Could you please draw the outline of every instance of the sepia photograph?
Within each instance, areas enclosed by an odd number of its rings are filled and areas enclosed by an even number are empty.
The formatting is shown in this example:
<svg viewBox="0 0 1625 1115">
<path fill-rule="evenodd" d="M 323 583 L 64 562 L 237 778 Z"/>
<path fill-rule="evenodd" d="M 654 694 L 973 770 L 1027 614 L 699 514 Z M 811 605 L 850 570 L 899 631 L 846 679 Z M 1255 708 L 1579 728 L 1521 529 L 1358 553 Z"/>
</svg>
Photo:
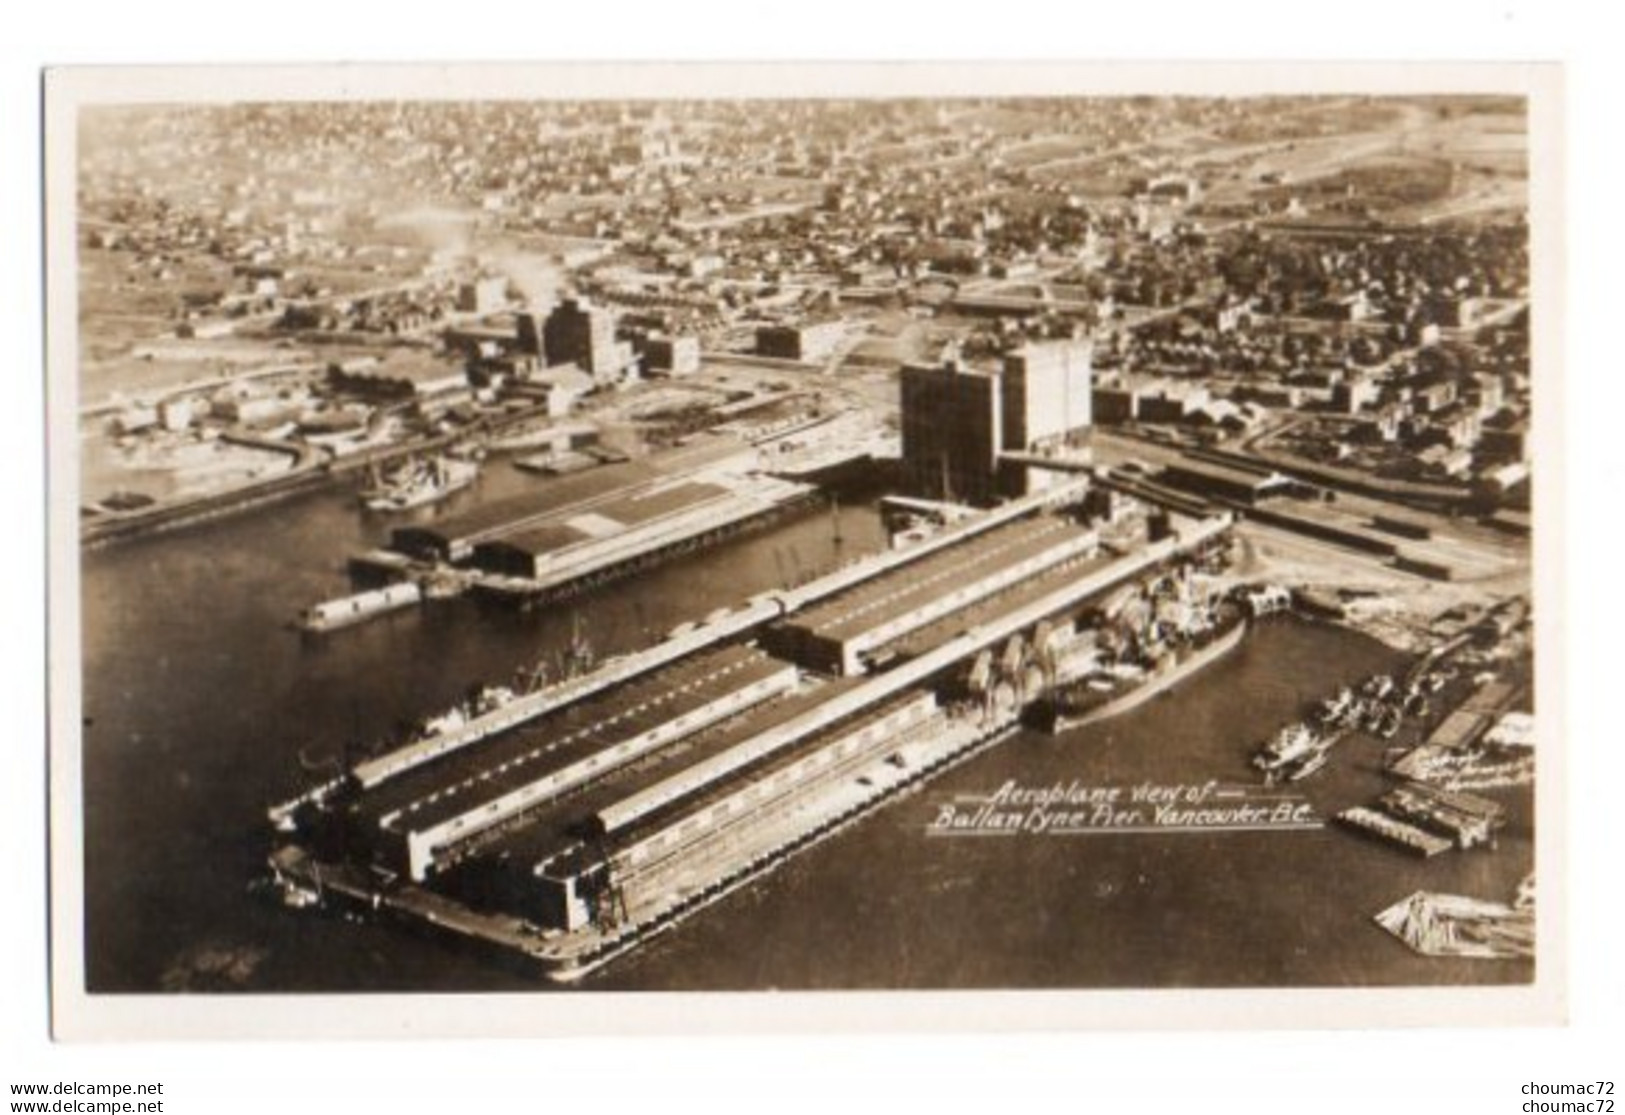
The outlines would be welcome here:
<svg viewBox="0 0 1625 1115">
<path fill-rule="evenodd" d="M 257 1005 L 318 996 L 362 1022 L 383 1001 L 434 1019 L 450 993 L 493 997 L 466 1032 L 506 1031 L 541 1001 L 560 1019 L 637 991 L 668 1019 L 693 1003 L 748 1012 L 787 993 L 934 1014 L 914 992 L 954 992 L 949 1018 L 991 992 L 1037 993 L 1034 1016 L 1093 1026 L 1167 991 L 1211 1022 L 1245 994 L 1273 1024 L 1554 1021 L 1561 1015 L 1563 857 L 1558 617 L 1562 509 L 1549 458 L 1562 388 L 1555 66 L 811 65 L 53 70 L 45 94 L 51 506 L 51 821 L 53 1012 L 61 1036 L 130 1036 L 147 1025 L 281 1033 L 291 1017 Z"/>
</svg>

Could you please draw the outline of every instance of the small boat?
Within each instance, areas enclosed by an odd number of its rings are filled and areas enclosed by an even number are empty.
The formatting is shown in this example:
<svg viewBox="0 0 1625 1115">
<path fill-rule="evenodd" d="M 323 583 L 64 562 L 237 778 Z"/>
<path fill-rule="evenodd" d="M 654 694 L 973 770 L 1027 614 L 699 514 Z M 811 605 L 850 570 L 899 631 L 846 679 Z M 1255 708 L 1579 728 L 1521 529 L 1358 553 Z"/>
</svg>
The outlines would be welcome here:
<svg viewBox="0 0 1625 1115">
<path fill-rule="evenodd" d="M 489 685 L 484 687 L 476 694 L 471 703 L 473 715 L 480 716 L 504 707 L 514 701 L 517 695 L 513 689 L 500 685 Z"/>
<path fill-rule="evenodd" d="M 378 512 L 398 512 L 426 505 L 444 498 L 471 485 L 479 474 L 478 462 L 449 457 L 436 457 L 426 461 L 412 460 L 388 475 L 379 477 L 360 493 L 360 500 L 368 510 Z"/>
<path fill-rule="evenodd" d="M 280 888 L 281 898 L 284 906 L 293 909 L 304 909 L 316 906 L 321 903 L 321 895 L 315 889 L 298 885 L 285 881 Z"/>
<path fill-rule="evenodd" d="M 273 860 L 270 876 L 256 881 L 255 888 L 268 887 L 287 909 L 307 909 L 321 905 L 324 899 L 319 872 L 314 874 L 308 883 L 290 876 Z"/>
<path fill-rule="evenodd" d="M 448 733 L 464 726 L 468 721 L 468 717 L 462 707 L 458 706 L 424 720 L 419 731 L 420 738 L 431 738 Z"/>
<path fill-rule="evenodd" d="M 1254 761 L 1254 765 L 1266 770 L 1285 765 L 1314 750 L 1320 743 L 1320 737 L 1304 723 L 1296 722 L 1283 729 L 1261 747 Z"/>
<path fill-rule="evenodd" d="M 1299 781 L 1316 772 L 1327 764 L 1329 748 L 1314 752 L 1300 762 L 1289 767 L 1285 775 L 1287 781 L 1294 782 Z"/>
<path fill-rule="evenodd" d="M 513 688 L 503 685 L 484 685 L 474 692 L 463 702 L 422 721 L 415 738 L 420 739 L 430 739 L 461 729 L 477 718 L 496 711 L 512 703 L 519 695 Z"/>
<path fill-rule="evenodd" d="M 1263 773 L 1266 786 L 1302 780 L 1325 766 L 1332 748 L 1342 737 L 1342 730 L 1323 733 L 1314 731 L 1306 724 L 1300 722 L 1288 726 L 1263 746 L 1253 760 L 1253 765 Z"/>
<path fill-rule="evenodd" d="M 1350 712 L 1356 704 L 1353 692 L 1345 685 L 1336 696 L 1322 701 L 1319 710 L 1319 719 L 1325 726 L 1340 726 L 1344 724 Z"/>
<path fill-rule="evenodd" d="M 1362 688 L 1364 694 L 1377 700 L 1383 700 L 1394 691 L 1396 683 L 1390 675 L 1384 674 L 1378 674 L 1371 677 Z"/>
</svg>

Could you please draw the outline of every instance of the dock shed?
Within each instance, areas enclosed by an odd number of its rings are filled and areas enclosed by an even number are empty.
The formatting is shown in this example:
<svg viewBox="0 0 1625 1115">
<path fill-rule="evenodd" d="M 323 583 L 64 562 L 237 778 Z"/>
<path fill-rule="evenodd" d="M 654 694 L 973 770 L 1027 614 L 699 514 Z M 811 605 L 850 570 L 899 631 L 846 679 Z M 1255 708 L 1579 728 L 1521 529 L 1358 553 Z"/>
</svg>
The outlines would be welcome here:
<svg viewBox="0 0 1625 1115">
<path fill-rule="evenodd" d="M 1189 460 L 1167 466 L 1159 478 L 1168 485 L 1202 495 L 1227 499 L 1253 504 L 1272 495 L 1279 494 L 1291 484 L 1288 478 L 1271 471 L 1259 471 L 1203 460 Z"/>
</svg>

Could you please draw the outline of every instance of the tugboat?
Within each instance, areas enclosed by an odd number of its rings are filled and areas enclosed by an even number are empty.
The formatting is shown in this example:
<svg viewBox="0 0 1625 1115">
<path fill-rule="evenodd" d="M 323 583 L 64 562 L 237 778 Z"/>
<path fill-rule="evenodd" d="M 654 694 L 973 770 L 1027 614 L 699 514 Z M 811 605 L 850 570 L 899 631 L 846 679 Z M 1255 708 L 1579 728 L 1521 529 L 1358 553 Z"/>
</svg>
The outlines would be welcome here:
<svg viewBox="0 0 1625 1115">
<path fill-rule="evenodd" d="M 1295 722 L 1285 727 L 1261 747 L 1253 760 L 1253 765 L 1266 773 L 1266 775 L 1282 771 L 1315 751 L 1320 743 L 1320 737 L 1303 722 Z"/>
<path fill-rule="evenodd" d="M 1265 786 L 1299 781 L 1318 771 L 1327 763 L 1331 749 L 1343 735 L 1341 728 L 1326 734 L 1315 731 L 1304 722 L 1296 722 L 1284 728 L 1274 737 L 1263 745 L 1253 759 L 1253 765 L 1263 773 Z"/>
<path fill-rule="evenodd" d="M 1349 725 L 1351 718 L 1357 716 L 1357 702 L 1351 689 L 1345 685 L 1336 696 L 1323 700 L 1318 710 L 1320 723 L 1327 728 L 1345 727 Z"/>
<path fill-rule="evenodd" d="M 1392 676 L 1385 674 L 1376 674 L 1367 680 L 1361 690 L 1365 695 L 1378 701 L 1384 700 L 1394 691 L 1396 684 Z"/>
<path fill-rule="evenodd" d="M 269 862 L 270 876 L 256 881 L 254 887 L 258 889 L 267 885 L 284 907 L 291 909 L 306 909 L 319 906 L 323 903 L 324 897 L 319 869 L 314 871 L 309 882 L 298 879 L 284 871 L 278 857 L 273 856 Z"/>
<path fill-rule="evenodd" d="M 1367 732 L 1374 735 L 1379 734 L 1388 717 L 1388 708 L 1378 700 L 1371 700 L 1366 704 L 1360 726 Z"/>
<path fill-rule="evenodd" d="M 1315 773 L 1327 764 L 1330 746 L 1322 745 L 1306 756 L 1299 762 L 1290 766 L 1283 774 L 1288 782 L 1297 782 Z"/>
<path fill-rule="evenodd" d="M 514 690 L 506 686 L 498 685 L 485 685 L 476 692 L 470 702 L 470 713 L 476 717 L 495 711 L 513 702 L 517 696 Z"/>
</svg>

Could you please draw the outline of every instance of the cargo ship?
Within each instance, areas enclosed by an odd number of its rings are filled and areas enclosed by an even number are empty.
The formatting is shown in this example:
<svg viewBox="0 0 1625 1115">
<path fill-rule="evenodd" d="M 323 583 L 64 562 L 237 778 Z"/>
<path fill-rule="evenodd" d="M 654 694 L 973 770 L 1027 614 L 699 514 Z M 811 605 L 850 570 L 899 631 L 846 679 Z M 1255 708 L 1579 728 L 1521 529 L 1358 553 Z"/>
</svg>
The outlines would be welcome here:
<svg viewBox="0 0 1625 1115">
<path fill-rule="evenodd" d="M 1246 633 L 1247 621 L 1237 609 L 1222 605 L 1213 626 L 1165 650 L 1148 664 L 1125 662 L 1098 668 L 1058 687 L 1049 697 L 1036 703 L 1032 715 L 1036 726 L 1055 735 L 1131 711 L 1195 674 L 1237 647 Z"/>
<path fill-rule="evenodd" d="M 450 457 L 435 457 L 425 461 L 413 459 L 389 475 L 378 476 L 358 495 L 366 510 L 377 512 L 400 512 L 433 503 L 470 486 L 479 475 L 479 467 L 476 462 Z"/>
</svg>

